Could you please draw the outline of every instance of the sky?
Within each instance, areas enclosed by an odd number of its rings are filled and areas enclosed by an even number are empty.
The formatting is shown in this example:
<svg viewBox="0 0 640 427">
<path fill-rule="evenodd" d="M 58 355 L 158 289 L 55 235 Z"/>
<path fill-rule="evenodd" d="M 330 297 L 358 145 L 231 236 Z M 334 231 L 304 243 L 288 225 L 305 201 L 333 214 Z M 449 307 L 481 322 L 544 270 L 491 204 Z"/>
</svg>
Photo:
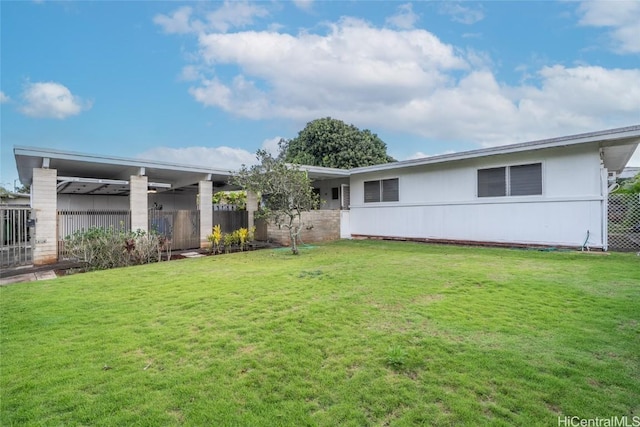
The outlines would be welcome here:
<svg viewBox="0 0 640 427">
<path fill-rule="evenodd" d="M 206 166 L 229 171 L 254 162 L 256 149 L 275 151 L 280 138 L 294 138 L 307 123 L 317 118 L 332 117 L 376 133 L 387 145 L 389 155 L 402 160 L 640 124 L 640 1 L 359 1 L 262 1 L 258 2 L 98 1 L 3 1 L 0 5 L 0 101 L 1 185 L 11 189 L 18 184 L 12 147 L 25 146 Z M 628 165 L 640 166 L 640 149 Z"/>
</svg>

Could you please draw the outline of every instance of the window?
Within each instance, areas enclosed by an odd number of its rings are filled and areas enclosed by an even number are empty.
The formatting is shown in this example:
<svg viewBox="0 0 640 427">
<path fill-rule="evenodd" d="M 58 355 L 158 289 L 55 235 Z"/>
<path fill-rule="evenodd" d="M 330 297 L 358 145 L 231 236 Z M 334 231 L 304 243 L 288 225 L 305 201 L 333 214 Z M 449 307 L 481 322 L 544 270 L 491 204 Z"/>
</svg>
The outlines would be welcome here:
<svg viewBox="0 0 640 427">
<path fill-rule="evenodd" d="M 364 203 L 377 202 L 388 202 L 399 201 L 399 181 L 399 178 L 390 179 L 371 181 L 364 181 Z"/>
<path fill-rule="evenodd" d="M 521 195 L 542 195 L 542 172 L 541 163 L 536 164 L 534 164 L 515 166 L 510 167 L 510 195 L 514 196 Z"/>
<path fill-rule="evenodd" d="M 478 197 L 496 197 L 509 196 L 538 195 L 542 194 L 542 163 L 536 163 L 534 164 L 520 165 L 514 166 L 483 169 L 478 169 Z"/>
<path fill-rule="evenodd" d="M 375 202 L 380 202 L 380 181 L 364 181 L 364 203 Z"/>
<path fill-rule="evenodd" d="M 485 169 L 478 170 L 478 197 L 491 197 L 506 196 L 506 169 L 504 166 L 499 168 Z"/>
<path fill-rule="evenodd" d="M 339 198 L 339 187 L 335 187 L 331 189 L 332 191 L 332 200 L 338 200 Z"/>
</svg>

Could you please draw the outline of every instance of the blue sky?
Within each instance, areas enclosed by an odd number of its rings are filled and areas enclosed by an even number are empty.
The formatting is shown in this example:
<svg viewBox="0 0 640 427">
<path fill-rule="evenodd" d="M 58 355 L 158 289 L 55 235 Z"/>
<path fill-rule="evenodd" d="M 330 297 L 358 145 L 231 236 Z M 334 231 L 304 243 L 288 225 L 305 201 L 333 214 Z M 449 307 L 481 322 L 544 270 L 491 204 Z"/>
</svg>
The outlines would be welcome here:
<svg viewBox="0 0 640 427">
<path fill-rule="evenodd" d="M 462 1 L 310 1 L 212 2 L 96 1 L 92 2 L 4 1 L 1 6 L 1 185 L 11 189 L 17 176 L 12 151 L 14 144 L 182 163 L 196 163 L 229 170 L 253 161 L 257 148 L 274 149 L 279 138 L 293 138 L 312 119 L 330 116 L 375 132 L 387 143 L 389 153 L 399 160 L 636 124 L 640 124 L 640 2 L 636 1 Z M 636 153 L 631 164 L 640 166 L 640 153 Z"/>
</svg>

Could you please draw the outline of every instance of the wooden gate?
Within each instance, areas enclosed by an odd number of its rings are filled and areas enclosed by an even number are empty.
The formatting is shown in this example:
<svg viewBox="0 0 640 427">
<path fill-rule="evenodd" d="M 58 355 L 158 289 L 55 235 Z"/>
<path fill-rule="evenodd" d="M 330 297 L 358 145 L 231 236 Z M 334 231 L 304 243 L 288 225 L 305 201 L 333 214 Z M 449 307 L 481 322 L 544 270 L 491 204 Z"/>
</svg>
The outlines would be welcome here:
<svg viewBox="0 0 640 427">
<path fill-rule="evenodd" d="M 248 212 L 245 210 L 239 210 L 233 205 L 217 205 L 213 204 L 213 225 L 220 225 L 222 233 L 230 233 L 241 228 L 248 228 Z"/>
<path fill-rule="evenodd" d="M 155 232 L 168 238 L 171 242 L 171 250 L 177 250 L 194 249 L 200 247 L 200 238 L 199 234 L 200 226 L 200 212 L 196 210 L 179 210 L 175 211 L 153 210 L 149 210 L 149 232 Z"/>
</svg>

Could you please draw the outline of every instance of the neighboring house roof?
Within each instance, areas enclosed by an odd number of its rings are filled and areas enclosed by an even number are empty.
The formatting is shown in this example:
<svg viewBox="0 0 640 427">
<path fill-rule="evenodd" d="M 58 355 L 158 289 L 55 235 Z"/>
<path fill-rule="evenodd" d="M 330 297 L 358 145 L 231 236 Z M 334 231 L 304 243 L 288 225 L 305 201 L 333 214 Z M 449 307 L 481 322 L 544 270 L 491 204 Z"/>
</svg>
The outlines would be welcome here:
<svg viewBox="0 0 640 427">
<path fill-rule="evenodd" d="M 351 169 L 351 174 L 367 173 L 402 168 L 449 162 L 492 156 L 545 149 L 571 146 L 583 144 L 594 144 L 603 149 L 603 159 L 605 167 L 610 171 L 621 172 L 629 161 L 640 141 L 640 125 L 633 126 L 542 140 L 468 151 L 422 158 Z"/>
<path fill-rule="evenodd" d="M 631 178 L 635 176 L 640 173 L 640 167 L 626 167 L 622 172 L 618 174 L 618 178 Z"/>
<path fill-rule="evenodd" d="M 1 191 L 0 194 L 0 204 L 20 205 L 24 204 L 25 205 L 30 205 L 30 194 L 20 193 L 8 191 Z"/>
</svg>

